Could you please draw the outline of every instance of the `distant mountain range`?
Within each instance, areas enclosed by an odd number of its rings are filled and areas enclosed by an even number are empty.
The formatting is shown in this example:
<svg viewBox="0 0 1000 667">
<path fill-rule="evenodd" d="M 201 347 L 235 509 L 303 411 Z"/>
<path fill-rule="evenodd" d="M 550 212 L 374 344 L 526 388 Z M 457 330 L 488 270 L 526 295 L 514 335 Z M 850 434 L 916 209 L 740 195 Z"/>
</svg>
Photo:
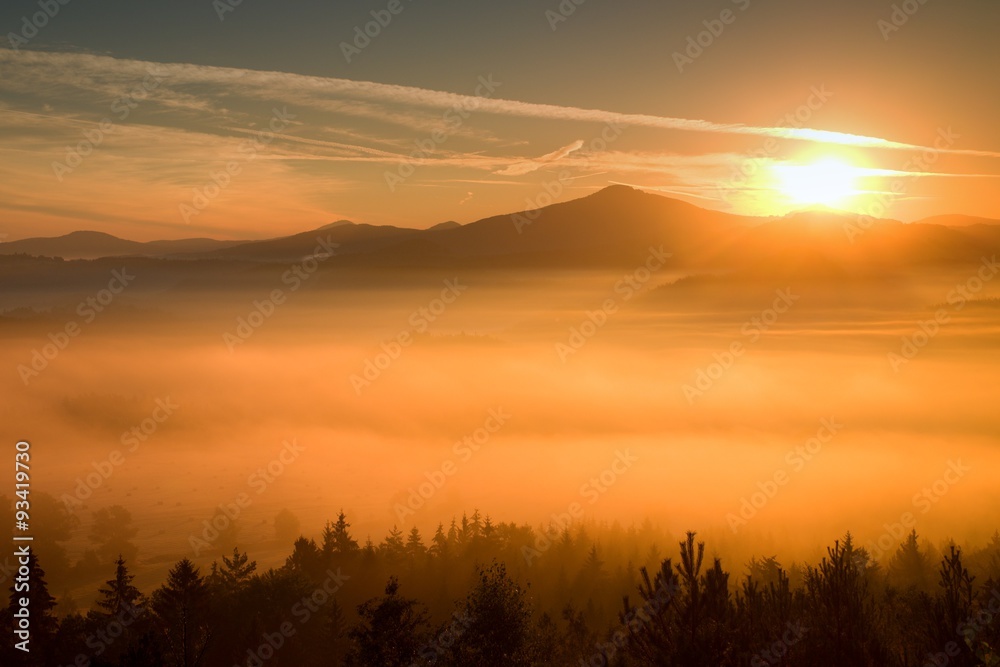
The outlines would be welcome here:
<svg viewBox="0 0 1000 667">
<path fill-rule="evenodd" d="M 896 265 L 900 263 L 971 261 L 1000 249 L 1000 221 L 960 216 L 939 216 L 909 224 L 879 219 L 865 228 L 855 215 L 830 211 L 808 211 L 777 218 L 753 218 L 704 209 L 682 201 L 622 186 L 611 186 L 586 197 L 536 210 L 496 216 L 463 225 L 451 221 L 423 230 L 342 221 L 290 236 L 258 241 L 224 241 L 202 238 L 138 243 L 98 232 L 82 231 L 54 238 L 32 238 L 0 244 L 0 255 L 22 254 L 63 258 L 67 260 L 117 257 L 256 262 L 294 262 L 315 252 L 317 236 L 338 245 L 335 264 L 409 267 L 452 265 L 503 266 L 595 266 L 628 264 L 652 246 L 663 246 L 680 266 L 808 266 L 817 268 L 858 264 Z"/>
<path fill-rule="evenodd" d="M 174 254 L 208 252 L 236 245 L 243 242 L 228 242 L 205 238 L 197 238 L 167 241 L 138 242 L 122 239 L 106 233 L 91 231 L 79 231 L 56 237 L 41 237 L 24 239 L 0 244 L 0 256 L 20 253 L 40 256 L 61 257 L 65 259 L 94 259 L 104 257 L 127 256 L 168 256 Z"/>
</svg>

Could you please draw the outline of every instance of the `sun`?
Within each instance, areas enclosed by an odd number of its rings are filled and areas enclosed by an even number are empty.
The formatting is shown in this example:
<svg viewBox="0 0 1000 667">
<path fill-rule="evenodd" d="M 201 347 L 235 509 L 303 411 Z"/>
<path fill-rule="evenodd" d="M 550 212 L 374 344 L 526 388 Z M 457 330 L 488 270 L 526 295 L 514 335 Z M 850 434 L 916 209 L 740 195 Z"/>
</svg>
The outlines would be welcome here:
<svg viewBox="0 0 1000 667">
<path fill-rule="evenodd" d="M 844 205 L 850 198 L 858 194 L 857 183 L 859 170 L 844 162 L 828 157 L 809 164 L 780 164 L 772 168 L 778 181 L 777 189 L 796 204 L 809 205 L 823 205 L 833 207 Z"/>
</svg>

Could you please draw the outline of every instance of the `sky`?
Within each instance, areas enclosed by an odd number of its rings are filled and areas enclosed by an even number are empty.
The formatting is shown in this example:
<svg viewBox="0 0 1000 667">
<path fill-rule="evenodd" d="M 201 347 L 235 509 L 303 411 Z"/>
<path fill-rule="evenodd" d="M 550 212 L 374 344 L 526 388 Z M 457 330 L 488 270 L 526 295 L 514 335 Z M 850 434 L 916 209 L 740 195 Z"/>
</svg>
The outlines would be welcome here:
<svg viewBox="0 0 1000 667">
<path fill-rule="evenodd" d="M 995 36 L 1000 7 L 994 0 L 861 1 L 725 0 L 691 3 L 638 0 L 507 0 L 375 0 L 359 2 L 236 0 L 141 1 L 6 0 L 0 17 L 0 240 L 56 235 L 86 228 L 138 240 L 196 237 L 251 239 L 295 233 L 340 220 L 423 228 L 448 220 L 465 222 L 585 195 L 616 182 L 642 187 L 713 209 L 749 215 L 779 215 L 817 204 L 908 221 L 949 212 L 1000 219 L 1000 202 L 993 196 L 1000 171 L 1000 91 L 995 84 L 1000 62 Z"/>
</svg>

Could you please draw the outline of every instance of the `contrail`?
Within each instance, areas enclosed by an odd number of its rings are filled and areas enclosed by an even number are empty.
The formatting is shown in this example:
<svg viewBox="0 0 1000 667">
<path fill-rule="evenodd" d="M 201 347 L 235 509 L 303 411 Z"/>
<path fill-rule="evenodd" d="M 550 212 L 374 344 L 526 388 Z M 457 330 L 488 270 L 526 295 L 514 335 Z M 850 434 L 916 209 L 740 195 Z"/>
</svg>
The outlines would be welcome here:
<svg viewBox="0 0 1000 667">
<path fill-rule="evenodd" d="M 580 149 L 584 146 L 584 141 L 577 140 L 572 143 L 557 150 L 537 158 L 522 161 L 496 172 L 501 175 L 522 175 L 536 171 L 543 168 L 553 162 L 559 160 Z"/>
<path fill-rule="evenodd" d="M 760 126 L 634 113 L 526 102 L 489 96 L 485 91 L 502 89 L 504 83 L 492 80 L 492 73 L 469 83 L 471 89 L 484 91 L 480 95 L 461 94 L 417 87 L 277 72 L 177 63 L 157 63 L 86 54 L 28 51 L 14 52 L 0 48 L 0 65 L 25 67 L 30 76 L 20 78 L 23 85 L 32 85 L 41 75 L 33 69 L 48 68 L 44 75 L 47 81 L 85 89 L 89 83 L 107 85 L 125 78 L 142 76 L 153 66 L 168 79 L 173 89 L 188 85 L 208 85 L 223 89 L 227 96 L 283 101 L 288 104 L 316 107 L 334 97 L 358 98 L 408 106 L 443 110 L 458 109 L 468 112 L 541 119 L 655 128 L 665 130 L 774 137 L 815 143 L 910 151 L 933 151 L 937 153 L 1000 158 L 1000 152 L 974 149 L 938 148 L 849 133 L 807 128 Z M 0 87 L 11 86 L 9 72 L 5 72 L 5 81 L 0 81 Z"/>
<path fill-rule="evenodd" d="M 393 153 L 369 147 L 324 140 L 319 140 L 300 137 L 279 133 L 271 133 L 277 138 L 285 141 L 321 147 L 326 147 L 352 151 L 375 156 L 395 159 L 397 160 L 407 158 L 402 154 Z M 257 134 L 262 131 L 243 128 L 225 128 L 229 131 L 248 134 Z"/>
</svg>

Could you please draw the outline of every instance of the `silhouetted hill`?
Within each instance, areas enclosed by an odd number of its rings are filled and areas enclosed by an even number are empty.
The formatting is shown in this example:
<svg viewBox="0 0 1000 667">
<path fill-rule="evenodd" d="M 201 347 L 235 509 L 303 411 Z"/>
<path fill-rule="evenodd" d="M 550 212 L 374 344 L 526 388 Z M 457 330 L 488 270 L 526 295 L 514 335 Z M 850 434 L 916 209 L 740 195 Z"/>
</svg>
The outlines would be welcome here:
<svg viewBox="0 0 1000 667">
<path fill-rule="evenodd" d="M 426 230 L 418 230 L 343 222 L 281 239 L 255 242 L 207 253 L 200 257 L 233 258 L 257 261 L 293 261 L 312 252 L 320 235 L 340 244 L 334 263 L 358 266 L 431 267 L 452 266 L 495 267 L 587 267 L 629 265 L 641 260 L 652 245 L 672 254 L 673 265 L 697 268 L 746 269 L 771 273 L 809 273 L 838 276 L 845 268 L 897 266 L 909 263 L 966 262 L 1000 249 L 1000 226 L 973 225 L 960 228 L 930 224 L 904 224 L 894 220 L 878 220 L 864 228 L 857 215 L 830 209 L 813 209 L 778 218 L 754 218 L 705 209 L 686 202 L 616 184 L 582 198 L 540 208 L 494 216 L 463 225 L 444 223 Z"/>
<path fill-rule="evenodd" d="M 328 243 L 338 245 L 335 255 L 377 252 L 402 240 L 422 234 L 422 230 L 340 221 L 320 228 L 280 238 L 242 243 L 238 246 L 192 255 L 192 258 L 234 259 L 273 262 L 293 262 L 316 253 L 319 237 Z"/>
<path fill-rule="evenodd" d="M 25 254 L 43 256 L 61 257 L 65 259 L 93 259 L 103 257 L 126 256 L 163 256 L 180 253 L 195 253 L 218 249 L 234 245 L 240 242 L 222 241 L 205 238 L 199 238 L 146 242 L 139 242 L 122 239 L 105 233 L 92 231 L 79 231 L 57 237 L 44 237 L 24 239 L 0 244 L 0 255 Z"/>
<path fill-rule="evenodd" d="M 461 226 L 461 224 L 455 221 L 447 221 L 435 225 L 429 228 L 428 227 L 428 231 L 439 231 L 443 230 L 456 228 Z"/>
<path fill-rule="evenodd" d="M 987 225 L 1000 225 L 1000 220 L 990 219 L 972 216 L 955 214 L 947 215 L 942 215 L 934 216 L 919 220 L 917 224 L 929 224 L 953 227 L 963 227 L 982 224 Z"/>
<path fill-rule="evenodd" d="M 773 273 L 839 274 L 846 270 L 855 273 L 885 268 L 978 261 L 984 255 L 1000 251 L 1000 228 L 982 225 L 960 228 L 929 224 L 904 223 L 885 219 L 867 223 L 859 215 L 829 211 L 807 211 L 769 220 L 759 225 L 738 230 L 728 241 L 723 250 L 707 257 L 706 265 L 714 267 L 738 267 Z"/>
<path fill-rule="evenodd" d="M 340 221 L 312 230 L 279 238 L 246 242 L 227 242 L 199 239 L 138 243 L 95 232 L 80 232 L 52 239 L 29 239 L 0 245 L 1 254 L 23 253 L 78 258 L 131 255 L 194 260 L 220 260 L 265 263 L 291 263 L 324 250 L 318 241 L 335 248 L 335 256 L 326 260 L 323 266 L 423 268 L 457 267 L 514 268 L 629 266 L 643 260 L 651 245 L 672 254 L 671 265 L 706 270 L 730 269 L 769 274 L 811 274 L 834 276 L 861 269 L 975 261 L 1000 249 L 1000 225 L 970 223 L 963 226 L 876 220 L 864 225 L 858 215 L 827 209 L 807 210 L 776 218 L 753 218 L 705 209 L 682 201 L 616 184 L 580 199 L 491 217 L 463 225 L 449 221 L 423 230 Z M 961 216 L 940 216 L 929 220 L 970 220 Z"/>
<path fill-rule="evenodd" d="M 434 240 L 456 255 L 487 257 L 500 255 L 544 257 L 560 263 L 586 257 L 598 263 L 633 260 L 651 246 L 664 246 L 664 250 L 691 259 L 707 251 L 721 238 L 742 227 L 753 224 L 753 219 L 703 209 L 681 201 L 647 193 L 625 186 L 615 185 L 583 198 L 531 211 L 523 211 L 492 217 L 438 233 Z"/>
</svg>

